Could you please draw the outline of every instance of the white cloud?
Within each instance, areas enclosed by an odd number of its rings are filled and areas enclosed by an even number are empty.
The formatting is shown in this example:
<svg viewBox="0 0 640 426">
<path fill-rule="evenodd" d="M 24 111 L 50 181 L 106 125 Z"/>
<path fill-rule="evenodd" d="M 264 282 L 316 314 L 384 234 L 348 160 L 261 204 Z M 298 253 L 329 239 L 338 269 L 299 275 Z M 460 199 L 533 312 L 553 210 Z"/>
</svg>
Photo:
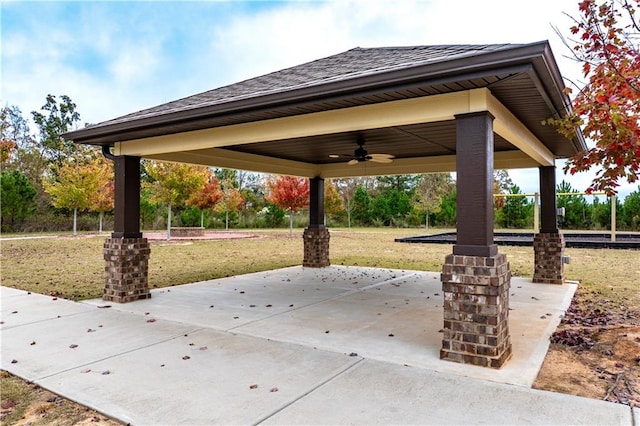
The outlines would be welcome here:
<svg viewBox="0 0 640 426">
<path fill-rule="evenodd" d="M 25 116 L 41 107 L 48 93 L 69 95 L 76 103 L 83 120 L 94 123 L 203 91 L 341 52 L 351 48 L 400 45 L 443 44 L 526 43 L 548 39 L 563 74 L 573 80 L 580 79 L 579 65 L 563 57 L 569 52 L 554 31 L 553 24 L 566 34 L 571 22 L 562 12 L 574 13 L 577 8 L 576 0 L 539 0 L 530 6 L 511 0 L 462 0 L 402 1 L 365 0 L 353 1 L 256 3 L 238 2 L 151 2 L 131 3 L 111 2 L 12 4 L 11 11 L 25 9 L 19 16 L 24 22 L 20 30 L 9 31 L 2 25 L 2 102 L 20 106 Z M 511 175 L 523 189 L 537 187 L 537 169 L 526 171 L 512 171 Z M 558 175 L 558 181 L 565 177 L 577 189 L 585 189 L 591 177 L 582 174 L 573 176 Z M 64 14 L 75 7 L 79 8 L 71 19 Z M 624 186 L 623 191 L 629 192 L 636 187 Z"/>
</svg>

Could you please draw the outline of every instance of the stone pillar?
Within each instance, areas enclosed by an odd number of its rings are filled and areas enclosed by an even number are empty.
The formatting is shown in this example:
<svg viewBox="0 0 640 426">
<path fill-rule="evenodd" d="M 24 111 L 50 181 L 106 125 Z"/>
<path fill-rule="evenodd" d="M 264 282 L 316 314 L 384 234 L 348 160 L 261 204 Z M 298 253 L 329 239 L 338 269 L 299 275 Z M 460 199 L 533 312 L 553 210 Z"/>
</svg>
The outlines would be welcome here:
<svg viewBox="0 0 640 426">
<path fill-rule="evenodd" d="M 330 266 L 329 253 L 329 243 L 330 237 L 329 232 L 324 223 L 324 179 L 317 177 L 310 180 L 309 226 L 305 230 L 303 235 L 304 249 L 303 266 L 317 268 Z"/>
<path fill-rule="evenodd" d="M 124 303 L 152 297 L 148 285 L 148 261 L 150 253 L 149 243 L 146 238 L 108 238 L 104 245 L 104 251 L 106 281 L 103 296 L 103 300 L 119 303 Z"/>
<path fill-rule="evenodd" d="M 511 344 L 508 323 L 510 277 L 509 265 L 505 254 L 498 254 L 492 257 L 447 255 L 441 276 L 444 294 L 444 331 L 443 342 L 440 358 L 452 361 L 486 367 L 499 368 L 511 357 Z"/>
<path fill-rule="evenodd" d="M 103 251 L 105 262 L 105 285 L 103 299 L 112 302 L 123 303 L 151 297 L 148 284 L 148 262 L 150 254 L 150 247 L 146 238 L 142 238 L 139 222 L 140 190 L 140 158 L 129 156 L 117 156 L 113 158 L 115 165 L 115 204 L 114 231 L 109 239 L 105 242 Z"/>
<path fill-rule="evenodd" d="M 539 168 L 541 208 L 541 221 L 540 232 L 534 236 L 534 274 L 533 283 L 558 284 L 564 284 L 564 266 L 563 259 L 565 244 L 564 239 L 557 226 L 556 182 L 554 166 L 544 166 Z"/>
<path fill-rule="evenodd" d="M 487 367 L 499 368 L 511 357 L 511 344 L 508 325 L 510 273 L 506 255 L 500 254 L 493 240 L 493 116 L 488 112 L 456 115 L 457 223 L 457 240 L 452 254 L 446 257 L 441 276 L 445 300 L 444 309 L 444 332 L 442 348 L 440 354 L 441 359 Z"/>
</svg>

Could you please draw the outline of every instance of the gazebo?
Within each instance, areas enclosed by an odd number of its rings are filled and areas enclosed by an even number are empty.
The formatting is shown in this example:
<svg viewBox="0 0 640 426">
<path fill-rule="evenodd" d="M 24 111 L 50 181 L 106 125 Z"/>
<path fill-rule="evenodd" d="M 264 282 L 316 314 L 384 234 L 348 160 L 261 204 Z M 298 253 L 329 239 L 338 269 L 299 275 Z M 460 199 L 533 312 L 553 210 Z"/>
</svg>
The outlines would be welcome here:
<svg viewBox="0 0 640 426">
<path fill-rule="evenodd" d="M 508 325 L 510 273 L 508 261 L 493 242 L 493 169 L 539 168 L 541 201 L 540 231 L 534 238 L 535 269 L 533 282 L 561 285 L 564 280 L 562 258 L 564 243 L 556 224 L 555 159 L 566 157 L 587 148 L 579 131 L 569 140 L 543 121 L 566 116 L 571 107 L 559 70 L 547 41 L 526 44 L 453 45 L 371 48 L 354 48 L 349 51 L 153 107 L 63 135 L 77 143 L 102 146 L 104 154 L 115 162 L 115 230 L 103 247 L 106 266 L 105 300 L 122 303 L 150 297 L 147 270 L 150 248 L 139 227 L 140 158 L 308 177 L 311 184 L 309 224 L 304 233 L 304 267 L 329 267 L 329 232 L 324 225 L 324 178 L 443 172 L 457 172 L 457 241 L 444 263 L 441 276 L 444 293 L 444 333 L 441 359 L 499 368 L 512 354 Z M 365 155 L 350 164 L 338 153 L 353 152 L 361 141 L 367 151 L 392 154 L 393 162 L 376 163 Z"/>
</svg>

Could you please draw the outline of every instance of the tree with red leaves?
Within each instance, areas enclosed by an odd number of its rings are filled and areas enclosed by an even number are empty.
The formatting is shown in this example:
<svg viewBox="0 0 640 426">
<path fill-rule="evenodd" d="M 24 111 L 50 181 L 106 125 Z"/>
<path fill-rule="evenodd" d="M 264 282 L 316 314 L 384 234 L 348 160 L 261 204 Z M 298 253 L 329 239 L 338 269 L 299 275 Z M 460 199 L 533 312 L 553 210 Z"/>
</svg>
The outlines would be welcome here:
<svg viewBox="0 0 640 426">
<path fill-rule="evenodd" d="M 625 179 L 632 184 L 640 177 L 640 29 L 637 13 L 640 8 L 640 0 L 608 0 L 598 4 L 593 0 L 584 0 L 579 3 L 579 18 L 575 19 L 570 32 L 579 39 L 570 41 L 574 42 L 573 53 L 576 59 L 583 63 L 582 69 L 584 76 L 588 81 L 573 100 L 573 113 L 562 120 L 549 120 L 557 125 L 561 133 L 568 137 L 573 135 L 576 127 L 581 126 L 585 137 L 592 140 L 596 145 L 569 159 L 564 170 L 572 174 L 585 171 L 596 165 L 601 168 L 586 192 L 600 191 L 615 194 L 619 179 Z"/>
<path fill-rule="evenodd" d="M 208 183 L 207 183 L 199 190 L 193 193 L 186 202 L 186 204 L 200 209 L 201 213 L 201 227 L 204 227 L 204 211 L 207 210 L 213 209 L 223 196 L 217 177 L 216 177 L 209 171 Z"/>
<path fill-rule="evenodd" d="M 309 180 L 304 178 L 289 176 L 278 176 L 278 177 L 267 180 L 268 193 L 265 195 L 265 199 L 269 202 L 274 204 L 280 208 L 289 211 L 290 225 L 290 235 L 292 235 L 293 225 L 293 215 L 299 210 L 308 206 L 310 190 L 309 185 Z"/>
</svg>

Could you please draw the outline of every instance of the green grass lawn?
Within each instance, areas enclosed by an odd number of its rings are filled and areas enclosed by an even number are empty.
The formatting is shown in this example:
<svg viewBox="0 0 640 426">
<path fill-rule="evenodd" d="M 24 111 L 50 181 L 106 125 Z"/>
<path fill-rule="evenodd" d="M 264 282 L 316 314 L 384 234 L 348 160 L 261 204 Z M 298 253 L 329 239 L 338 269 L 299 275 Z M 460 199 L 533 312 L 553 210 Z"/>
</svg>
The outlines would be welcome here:
<svg viewBox="0 0 640 426">
<path fill-rule="evenodd" d="M 149 268 L 149 283 L 152 288 L 183 284 L 228 276 L 298 265 L 302 262 L 303 244 L 300 230 L 296 230 L 291 238 L 287 230 L 243 230 L 238 232 L 254 234 L 255 238 L 188 241 L 152 241 Z M 104 283 L 102 248 L 106 236 L 83 235 L 74 237 L 68 235 L 53 239 L 6 240 L 1 242 L 0 260 L 2 285 L 76 300 L 101 297 Z M 418 270 L 439 271 L 446 255 L 452 252 L 452 245 L 395 243 L 394 238 L 424 234 L 423 229 L 369 228 L 331 229 L 330 255 L 332 264 Z M 628 307 L 640 308 L 640 250 L 566 249 L 572 261 L 566 268 L 567 279 L 579 280 L 588 288 L 606 297 L 624 301 Z M 500 246 L 499 251 L 507 253 L 513 276 L 533 276 L 533 249 L 529 247 L 512 247 Z"/>
</svg>

